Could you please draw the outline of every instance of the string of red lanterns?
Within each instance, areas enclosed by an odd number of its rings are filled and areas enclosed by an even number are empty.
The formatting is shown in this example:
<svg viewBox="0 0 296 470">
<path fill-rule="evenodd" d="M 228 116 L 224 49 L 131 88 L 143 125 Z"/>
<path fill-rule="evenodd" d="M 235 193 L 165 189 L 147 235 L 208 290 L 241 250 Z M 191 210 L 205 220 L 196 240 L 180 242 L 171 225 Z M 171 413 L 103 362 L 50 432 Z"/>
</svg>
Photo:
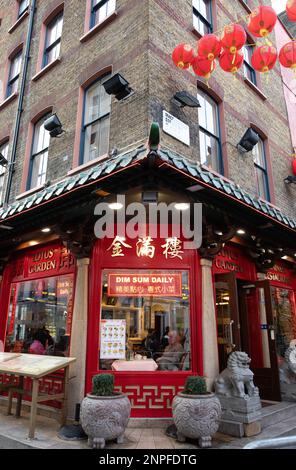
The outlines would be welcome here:
<svg viewBox="0 0 296 470">
<path fill-rule="evenodd" d="M 220 38 L 215 34 L 208 34 L 203 36 L 197 43 L 197 52 L 189 44 L 179 44 L 173 51 L 172 58 L 176 66 L 182 69 L 187 69 L 191 66 L 195 74 L 208 80 L 216 68 L 216 59 L 218 59 L 220 67 L 226 72 L 236 74 L 243 64 L 244 59 L 240 51 L 246 45 L 247 39 L 247 34 L 245 30 L 241 25 L 233 23 L 224 27 Z M 278 56 L 276 48 L 269 42 L 268 37 L 275 27 L 277 19 L 277 15 L 273 7 L 261 5 L 254 9 L 249 16 L 247 28 L 252 35 L 259 38 L 265 38 L 267 44 L 256 47 L 254 50 L 251 61 L 253 68 L 260 73 L 266 73 L 273 69 L 276 63 Z M 282 66 L 294 70 L 296 75 L 296 40 L 293 40 L 283 46 L 279 54 L 279 60 Z M 296 0 L 288 0 L 286 8 L 287 14 L 290 21 L 296 21 Z"/>
</svg>

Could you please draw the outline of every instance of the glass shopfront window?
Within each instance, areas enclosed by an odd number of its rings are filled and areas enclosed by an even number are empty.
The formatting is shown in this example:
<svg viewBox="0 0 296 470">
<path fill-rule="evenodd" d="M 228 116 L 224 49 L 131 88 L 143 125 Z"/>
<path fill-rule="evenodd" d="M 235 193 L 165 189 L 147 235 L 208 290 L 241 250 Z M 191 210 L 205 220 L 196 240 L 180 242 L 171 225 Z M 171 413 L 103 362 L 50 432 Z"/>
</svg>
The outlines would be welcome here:
<svg viewBox="0 0 296 470">
<path fill-rule="evenodd" d="M 278 360 L 280 365 L 282 364 L 285 358 L 285 354 L 290 345 L 291 341 L 296 340 L 296 318 L 295 299 L 294 292 L 291 290 L 272 286 L 272 295 L 273 305 L 276 322 L 276 344 Z"/>
<path fill-rule="evenodd" d="M 73 301 L 73 275 L 66 275 L 15 283 L 12 284 L 10 299 L 6 337 L 5 352 L 41 354 L 60 356 L 67 356 L 69 352 Z"/>
<path fill-rule="evenodd" d="M 146 371 L 185 371 L 191 369 L 190 313 L 189 294 L 189 277 L 187 271 L 125 270 L 104 270 L 102 277 L 102 292 L 99 353 L 99 364 L 100 370 L 112 370 L 125 371 L 129 370 Z"/>
</svg>

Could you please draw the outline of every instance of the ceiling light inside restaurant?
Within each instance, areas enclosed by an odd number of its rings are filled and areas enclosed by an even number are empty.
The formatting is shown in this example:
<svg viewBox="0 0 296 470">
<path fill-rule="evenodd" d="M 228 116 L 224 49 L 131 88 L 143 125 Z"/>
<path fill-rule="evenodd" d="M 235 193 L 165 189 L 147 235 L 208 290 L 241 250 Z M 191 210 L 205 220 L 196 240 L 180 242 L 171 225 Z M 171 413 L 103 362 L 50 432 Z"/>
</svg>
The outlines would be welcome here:
<svg viewBox="0 0 296 470">
<path fill-rule="evenodd" d="M 237 232 L 238 235 L 245 235 L 246 234 L 245 230 L 241 229 L 238 229 Z"/>
<path fill-rule="evenodd" d="M 121 210 L 123 208 L 123 204 L 122 203 L 114 202 L 115 203 L 110 203 L 109 206 L 110 209 L 113 210 Z"/>
<path fill-rule="evenodd" d="M 51 229 L 47 227 L 45 229 L 44 227 L 41 231 L 44 233 L 48 233 L 51 232 Z"/>
<path fill-rule="evenodd" d="M 175 205 L 175 209 L 179 210 L 180 211 L 185 211 L 189 209 L 190 208 L 190 204 L 186 203 L 176 203 Z"/>
</svg>

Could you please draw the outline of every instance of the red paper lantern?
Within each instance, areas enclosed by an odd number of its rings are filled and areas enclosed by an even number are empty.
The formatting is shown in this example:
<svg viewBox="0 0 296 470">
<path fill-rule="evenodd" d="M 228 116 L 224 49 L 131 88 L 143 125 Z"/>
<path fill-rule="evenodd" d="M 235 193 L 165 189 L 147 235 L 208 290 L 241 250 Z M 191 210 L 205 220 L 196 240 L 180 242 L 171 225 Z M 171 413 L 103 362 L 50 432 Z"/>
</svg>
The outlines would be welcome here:
<svg viewBox="0 0 296 470">
<path fill-rule="evenodd" d="M 272 7 L 268 6 L 258 6 L 251 14 L 249 20 L 248 29 L 254 36 L 259 37 L 265 37 L 269 35 L 273 30 L 277 20 L 277 15 L 275 11 Z"/>
<path fill-rule="evenodd" d="M 188 44 L 181 43 L 174 50 L 172 54 L 172 57 L 173 61 L 178 68 L 183 69 L 188 69 L 192 63 L 195 57 L 195 54 L 193 48 Z"/>
<path fill-rule="evenodd" d="M 292 163 L 292 167 L 293 175 L 295 175 L 296 177 L 296 158 L 295 158 Z"/>
<path fill-rule="evenodd" d="M 279 55 L 279 59 L 282 66 L 288 68 L 295 69 L 295 73 L 296 71 L 296 40 L 288 43 L 281 48 Z"/>
<path fill-rule="evenodd" d="M 238 53 L 234 55 L 228 52 L 229 51 L 223 51 L 221 55 L 219 61 L 221 67 L 224 71 L 229 72 L 235 74 L 242 65 L 243 64 L 244 58 L 242 54 Z"/>
<path fill-rule="evenodd" d="M 247 36 L 245 31 L 243 27 L 237 24 L 231 24 L 224 27 L 223 33 L 221 39 L 221 44 L 229 53 L 234 54 L 244 46 L 247 40 Z"/>
<path fill-rule="evenodd" d="M 206 78 L 208 80 L 210 79 L 211 73 L 215 70 L 216 66 L 216 65 L 215 61 L 208 60 L 203 57 L 197 56 L 193 62 L 192 64 L 192 68 L 195 74 L 202 77 Z"/>
<path fill-rule="evenodd" d="M 288 18 L 291 21 L 296 21 L 296 0 L 288 0 L 286 7 L 286 10 Z"/>
<path fill-rule="evenodd" d="M 217 36 L 213 34 L 207 34 L 200 39 L 197 44 L 198 56 L 203 57 L 211 61 L 212 61 L 220 55 L 222 47 L 220 39 Z"/>
<path fill-rule="evenodd" d="M 277 58 L 277 52 L 275 47 L 273 46 L 264 45 L 255 49 L 252 56 L 251 62 L 254 69 L 260 72 L 265 73 L 272 69 L 275 66 Z"/>
</svg>

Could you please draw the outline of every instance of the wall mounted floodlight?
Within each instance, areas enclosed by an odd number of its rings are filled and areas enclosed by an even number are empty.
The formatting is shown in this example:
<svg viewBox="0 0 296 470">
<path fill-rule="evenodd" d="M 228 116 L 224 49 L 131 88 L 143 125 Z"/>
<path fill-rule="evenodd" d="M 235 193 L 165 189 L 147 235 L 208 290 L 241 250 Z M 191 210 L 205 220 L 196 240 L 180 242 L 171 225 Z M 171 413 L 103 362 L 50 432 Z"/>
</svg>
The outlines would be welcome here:
<svg viewBox="0 0 296 470">
<path fill-rule="evenodd" d="M 6 158 L 0 153 L 0 166 L 4 167 L 8 165 L 8 162 Z"/>
<path fill-rule="evenodd" d="M 296 175 L 292 175 L 288 176 L 287 178 L 285 178 L 284 182 L 287 184 L 296 184 Z"/>
<path fill-rule="evenodd" d="M 132 89 L 129 85 L 129 83 L 121 74 L 117 73 L 103 83 L 103 85 L 107 94 L 111 95 L 115 95 L 115 98 L 120 101 L 134 93 Z"/>
<path fill-rule="evenodd" d="M 44 126 L 45 130 L 49 131 L 51 137 L 57 137 L 63 133 L 64 132 L 66 132 L 62 129 L 62 125 L 57 115 L 55 114 L 54 114 L 44 121 Z"/>
<path fill-rule="evenodd" d="M 248 129 L 240 141 L 237 146 L 238 150 L 242 153 L 246 153 L 252 151 L 254 147 L 258 144 L 259 140 L 259 136 L 252 128 L 248 128 Z"/>
<path fill-rule="evenodd" d="M 193 108 L 197 108 L 201 106 L 198 99 L 197 98 L 186 91 L 181 91 L 176 93 L 173 97 L 173 101 L 181 108 L 182 108 L 186 106 Z"/>
</svg>

